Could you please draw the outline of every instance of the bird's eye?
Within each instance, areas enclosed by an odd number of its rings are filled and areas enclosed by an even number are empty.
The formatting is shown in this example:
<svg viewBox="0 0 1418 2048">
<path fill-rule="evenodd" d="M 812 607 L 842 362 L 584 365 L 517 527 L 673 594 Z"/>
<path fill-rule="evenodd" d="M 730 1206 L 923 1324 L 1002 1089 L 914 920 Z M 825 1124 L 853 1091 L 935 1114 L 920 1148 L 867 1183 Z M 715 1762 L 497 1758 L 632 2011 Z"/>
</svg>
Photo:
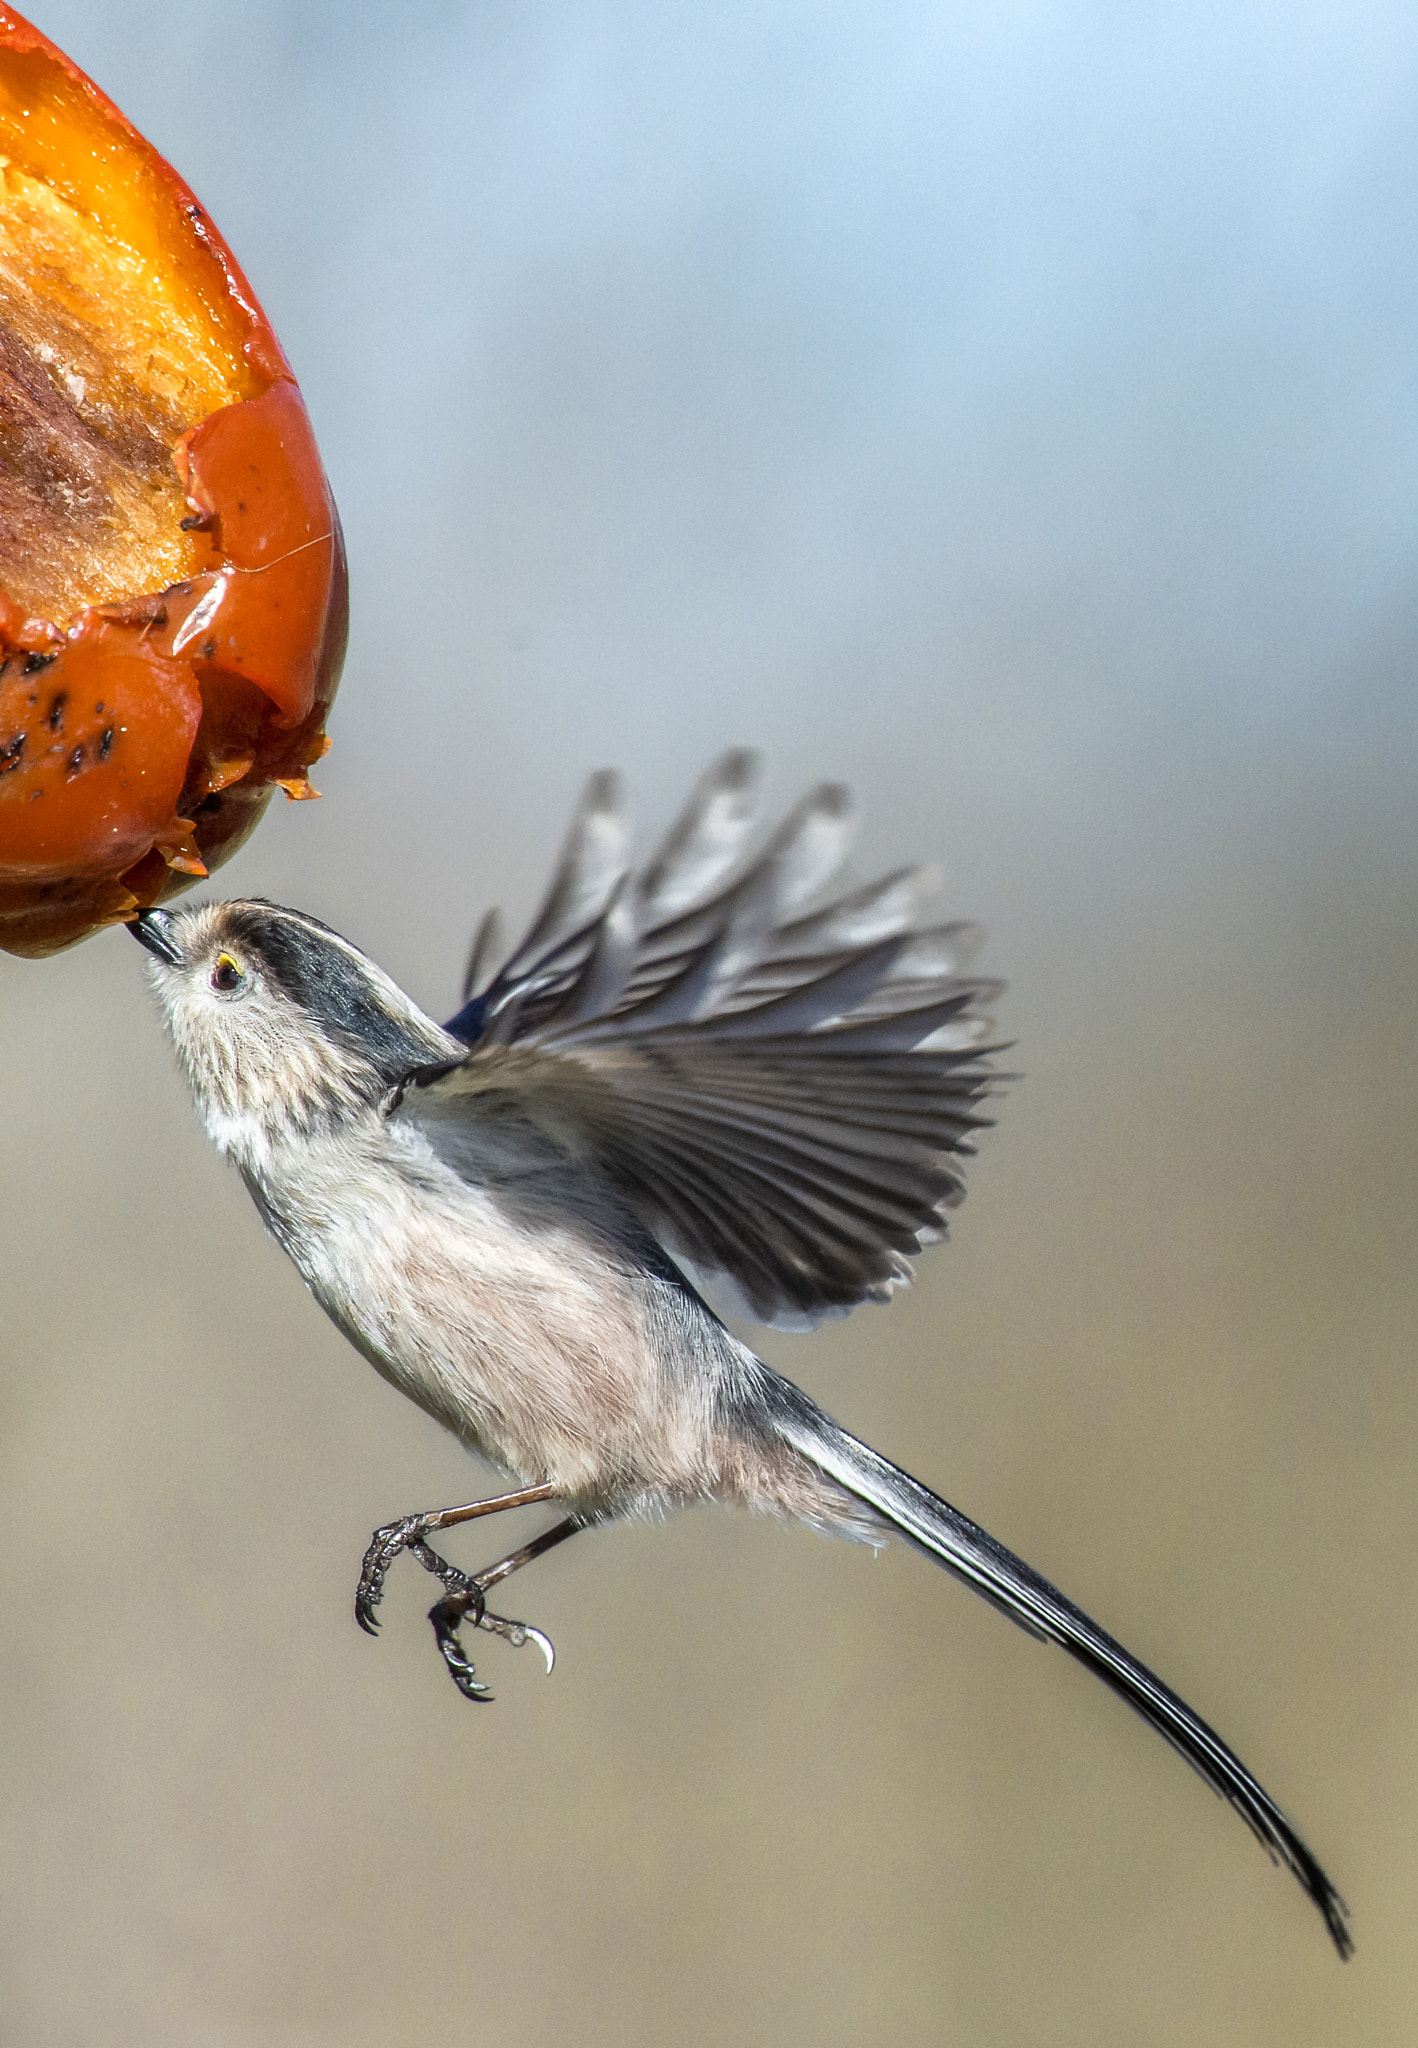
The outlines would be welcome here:
<svg viewBox="0 0 1418 2048">
<path fill-rule="evenodd" d="M 228 993 L 239 987 L 245 978 L 239 965 L 230 954 L 223 952 L 218 958 L 211 975 L 211 986 L 219 992 Z"/>
</svg>

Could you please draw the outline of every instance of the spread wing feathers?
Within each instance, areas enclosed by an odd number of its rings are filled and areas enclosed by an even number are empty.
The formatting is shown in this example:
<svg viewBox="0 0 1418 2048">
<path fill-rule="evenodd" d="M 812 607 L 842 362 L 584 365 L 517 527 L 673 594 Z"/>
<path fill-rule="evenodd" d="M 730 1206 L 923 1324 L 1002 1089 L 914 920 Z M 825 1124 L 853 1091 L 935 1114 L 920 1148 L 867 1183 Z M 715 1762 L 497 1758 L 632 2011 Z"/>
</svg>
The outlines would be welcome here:
<svg viewBox="0 0 1418 2048">
<path fill-rule="evenodd" d="M 725 1275 L 760 1318 L 794 1320 L 847 1309 L 910 1278 L 909 1257 L 944 1234 L 944 1212 L 964 1195 L 961 1166 L 984 1122 L 979 1105 L 995 1084 L 980 1007 L 1000 986 L 964 973 L 981 935 L 964 923 L 914 929 L 930 874 L 908 869 L 836 896 L 830 892 L 853 840 L 852 801 L 840 784 L 816 788 L 763 845 L 752 851 L 758 772 L 754 756 L 735 750 L 710 768 L 655 856 L 636 873 L 615 777 L 593 777 L 571 827 L 553 882 L 526 938 L 447 1027 L 471 1047 L 458 1066 L 416 1076 L 405 1114 L 476 1119 L 510 1093 L 558 1138 L 611 1174 L 651 1230 L 702 1273 Z"/>
</svg>

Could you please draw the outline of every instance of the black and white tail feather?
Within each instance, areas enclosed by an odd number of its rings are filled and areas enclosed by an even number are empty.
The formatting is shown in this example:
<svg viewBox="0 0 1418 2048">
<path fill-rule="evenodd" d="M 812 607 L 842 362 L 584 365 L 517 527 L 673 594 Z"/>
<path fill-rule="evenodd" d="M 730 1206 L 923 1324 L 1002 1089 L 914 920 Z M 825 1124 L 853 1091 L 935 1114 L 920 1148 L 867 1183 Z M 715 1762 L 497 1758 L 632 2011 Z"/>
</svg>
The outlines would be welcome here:
<svg viewBox="0 0 1418 2048">
<path fill-rule="evenodd" d="M 1213 1790 L 1241 1816 L 1269 1855 L 1291 1871 L 1318 1907 L 1340 1956 L 1347 1958 L 1353 1947 L 1345 1902 L 1285 1814 L 1224 1741 L 1184 1701 L 1062 1593 L 985 1531 L 890 1461 L 833 1424 L 808 1402 L 808 1414 L 784 1417 L 779 1425 L 784 1437 L 849 1492 L 875 1509 L 904 1537 L 1039 1640 L 1057 1643 L 1114 1691 L 1177 1750 Z"/>
<path fill-rule="evenodd" d="M 931 876 L 914 868 L 832 897 L 853 834 L 850 798 L 835 784 L 814 790 L 763 848 L 751 851 L 758 769 L 751 754 L 735 750 L 711 768 L 653 860 L 635 872 L 615 776 L 595 776 L 574 819 L 553 883 L 529 933 L 494 973 L 495 920 L 485 920 L 469 965 L 462 1008 L 446 1027 L 474 1056 L 410 1078 L 456 1094 L 513 1085 L 615 1180 L 646 1226 L 692 1274 L 729 1282 L 761 1321 L 799 1323 L 883 1297 L 910 1276 L 910 1257 L 944 1234 L 945 1214 L 963 1195 L 962 1165 L 985 1118 L 980 1107 L 999 1082 L 985 1006 L 1001 986 L 967 973 L 980 933 L 968 924 L 917 925 Z M 793 1385 L 761 1366 L 764 1415 L 779 1436 L 846 1492 L 1036 1637 L 1058 1643 L 1112 1688 L 1181 1753 L 1310 1893 L 1341 1956 L 1352 1949 L 1344 1902 L 1288 1820 L 1230 1749 L 1183 1701 L 1045 1580 L 927 1488 L 839 1428 Z"/>
</svg>

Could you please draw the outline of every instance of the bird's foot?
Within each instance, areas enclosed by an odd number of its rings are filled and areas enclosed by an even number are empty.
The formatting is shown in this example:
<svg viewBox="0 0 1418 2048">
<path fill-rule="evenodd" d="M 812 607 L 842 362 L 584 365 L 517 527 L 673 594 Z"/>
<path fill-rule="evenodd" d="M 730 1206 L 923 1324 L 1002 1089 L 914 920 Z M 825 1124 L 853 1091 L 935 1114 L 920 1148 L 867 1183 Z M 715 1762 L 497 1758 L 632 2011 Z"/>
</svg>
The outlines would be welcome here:
<svg viewBox="0 0 1418 2048">
<path fill-rule="evenodd" d="M 406 1516 L 375 1531 L 363 1561 L 355 1602 L 355 1616 L 360 1627 L 371 1635 L 378 1634 L 379 1622 L 375 1609 L 382 1599 L 386 1576 L 392 1564 L 402 1551 L 420 1546 L 434 1523 L 434 1516 L 425 1512 Z"/>
<path fill-rule="evenodd" d="M 473 1626 L 498 1635 L 515 1648 L 534 1641 L 545 1658 L 548 1674 L 554 1666 L 555 1650 L 547 1635 L 529 1624 L 492 1613 L 486 1609 L 484 1576 L 465 1574 L 434 1550 L 424 1539 L 439 1518 L 429 1513 L 409 1515 L 375 1532 L 365 1557 L 356 1596 L 356 1619 L 367 1632 L 376 1634 L 379 1622 L 374 1610 L 381 1599 L 388 1570 L 399 1554 L 405 1550 L 447 1589 L 428 1614 L 438 1646 L 456 1686 L 469 1699 L 487 1702 L 494 1696 L 476 1677 L 474 1666 L 461 1641 L 458 1629 L 470 1617 Z M 493 1567 L 486 1576 L 489 1583 L 502 1575 L 502 1567 Z"/>
<path fill-rule="evenodd" d="M 452 1587 L 432 1607 L 428 1616 L 440 1651 L 457 1688 L 468 1699 L 489 1703 L 494 1696 L 479 1679 L 459 1635 L 460 1625 L 471 1617 L 473 1626 L 495 1633 L 516 1648 L 532 1640 L 543 1653 L 549 1674 L 555 1662 L 555 1649 L 545 1634 L 530 1625 L 491 1613 L 486 1607 L 484 1590 L 477 1577 L 455 1574 L 462 1582 Z M 449 1569 L 441 1559 L 438 1575 L 449 1585 Z"/>
<path fill-rule="evenodd" d="M 378 1623 L 374 1610 L 382 1598 L 385 1579 L 394 1559 L 405 1549 L 427 1552 L 419 1558 L 426 1568 L 441 1576 L 454 1570 L 426 1548 L 425 1538 L 432 1532 L 506 1510 L 544 1502 L 554 1496 L 554 1487 L 547 1481 L 500 1496 L 452 1507 L 412 1514 L 375 1531 L 364 1559 L 355 1603 L 356 1619 L 367 1633 L 377 1633 Z M 484 1573 L 484 1583 L 491 1583 L 560 1542 L 581 1525 L 571 1517 Z"/>
</svg>

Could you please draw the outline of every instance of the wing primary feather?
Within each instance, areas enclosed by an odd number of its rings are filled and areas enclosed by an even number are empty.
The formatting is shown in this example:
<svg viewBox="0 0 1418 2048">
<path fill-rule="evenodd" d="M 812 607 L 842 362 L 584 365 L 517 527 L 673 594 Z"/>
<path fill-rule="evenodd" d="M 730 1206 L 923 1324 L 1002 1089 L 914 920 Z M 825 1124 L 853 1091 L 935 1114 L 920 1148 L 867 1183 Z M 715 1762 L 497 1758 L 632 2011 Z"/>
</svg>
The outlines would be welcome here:
<svg viewBox="0 0 1418 2048">
<path fill-rule="evenodd" d="M 610 1014 L 622 995 L 634 965 L 637 934 L 636 902 L 629 875 L 622 875 L 597 926 L 587 958 L 562 1010 L 553 1019 L 555 1025 L 574 1025 L 584 1019 Z"/>
<path fill-rule="evenodd" d="M 973 1132 L 988 1126 L 990 1120 L 970 1115 L 965 1107 L 938 1112 L 931 1122 L 861 1115 L 861 1102 L 853 1104 L 857 1116 L 837 1115 L 800 1096 L 793 1104 L 717 1092 L 698 1079 L 686 1079 L 684 1086 L 657 1092 L 642 1086 L 635 1099 L 640 1104 L 669 1106 L 682 1118 L 727 1134 L 739 1129 L 761 1143 L 766 1136 L 790 1144 L 828 1169 L 853 1174 L 863 1163 L 874 1164 L 879 1172 L 933 1163 L 939 1155 L 973 1148 Z"/>
<path fill-rule="evenodd" d="M 855 813 L 849 791 L 841 784 L 824 784 L 809 793 L 737 880 L 714 900 L 693 902 L 683 914 L 651 927 L 646 934 L 647 950 L 658 942 L 685 949 L 686 959 L 637 1006 L 635 1029 L 646 1028 L 652 1015 L 657 1023 L 681 1022 L 717 1008 L 761 958 L 764 946 L 784 918 L 820 891 L 844 863 L 855 831 Z"/>
<path fill-rule="evenodd" d="M 936 872 L 928 867 L 903 867 L 874 882 L 840 897 L 811 914 L 782 926 L 775 934 L 775 959 L 789 959 L 797 955 L 823 953 L 866 945 L 910 929 L 919 910 L 922 899 L 936 883 Z"/>
<path fill-rule="evenodd" d="M 617 1029 L 633 1033 L 688 1022 L 714 1011 L 753 963 L 771 925 L 773 905 L 773 877 L 757 865 L 721 900 L 723 916 L 706 940 L 690 952 L 686 965 L 648 996 L 613 1021 Z"/>
<path fill-rule="evenodd" d="M 848 788 L 840 783 L 823 783 L 809 793 L 770 840 L 754 866 L 773 877 L 774 923 L 806 905 L 844 865 L 855 837 L 857 823 L 855 806 Z"/>
<path fill-rule="evenodd" d="M 845 1057 L 869 1051 L 909 1051 L 922 1046 L 925 1040 L 968 1014 L 967 1048 L 971 1057 L 984 1058 L 1006 1049 L 1002 1043 L 980 1043 L 991 1028 L 991 1019 L 974 1015 L 970 1008 L 977 996 L 974 986 L 936 1002 L 882 1018 L 870 1017 L 860 1023 L 850 1018 L 817 1034 L 824 1046 L 830 1045 Z"/>
<path fill-rule="evenodd" d="M 612 770 L 602 770 L 591 777 L 570 826 L 556 871 L 535 920 L 512 958 L 504 966 L 499 980 L 512 980 L 535 955 L 559 943 L 600 917 L 628 866 L 628 835 L 619 776 Z"/>
<path fill-rule="evenodd" d="M 653 1133 L 638 1135 L 633 1157 L 611 1155 L 612 1171 L 618 1162 L 627 1190 L 647 1196 L 672 1244 L 692 1259 L 702 1255 L 711 1269 L 732 1271 L 749 1300 L 756 1303 L 775 1299 L 779 1278 L 776 1265 L 765 1256 L 768 1239 L 752 1198 L 730 1205 L 722 1190 L 722 1183 L 674 1146 L 662 1146 Z"/>
<path fill-rule="evenodd" d="M 469 1057 L 476 1059 L 484 1047 L 505 1046 L 511 1044 L 517 1035 L 522 1013 L 529 999 L 531 991 L 526 984 L 513 987 L 502 1002 L 490 1012 L 483 1036 Z"/>
<path fill-rule="evenodd" d="M 761 772 L 761 758 L 749 749 L 735 748 L 722 755 L 701 778 L 687 804 L 640 877 L 639 892 L 645 921 L 676 919 L 709 897 L 739 862 L 742 847 L 756 814 Z"/>
<path fill-rule="evenodd" d="M 852 1291 L 876 1274 L 889 1252 L 916 1253 L 922 1229 L 940 1226 L 939 1207 L 946 1206 L 956 1181 L 946 1176 L 929 1197 L 918 1197 L 912 1204 L 885 1202 L 877 1189 L 836 1187 L 826 1195 L 816 1177 L 796 1171 L 781 1157 L 766 1165 L 764 1152 L 728 1147 L 743 1194 L 755 1193 L 762 1213 L 771 1220 L 764 1237 L 768 1244 L 790 1220 L 796 1225 L 804 1244 L 813 1248 L 813 1266 L 850 1264 Z M 666 1143 L 673 1139 L 672 1127 L 665 1132 Z M 742 1221 L 735 1235 L 743 1237 Z"/>
<path fill-rule="evenodd" d="M 842 965 L 790 993 L 715 1021 L 713 1030 L 715 1038 L 732 1039 L 747 1035 L 769 1037 L 810 1031 L 832 1019 L 845 1017 L 877 990 L 890 973 L 905 941 L 894 936 L 850 957 Z"/>
<path fill-rule="evenodd" d="M 477 984 L 500 943 L 501 919 L 499 910 L 494 907 L 485 914 L 479 925 L 471 946 L 460 992 L 460 1003 L 466 1006 L 473 996 Z"/>
<path fill-rule="evenodd" d="M 890 1186 L 880 1166 L 869 1176 L 849 1172 L 845 1162 L 813 1159 L 804 1148 L 790 1144 L 774 1131 L 720 1128 L 713 1133 L 711 1166 L 730 1158 L 743 1185 L 761 1188 L 774 1212 L 785 1201 L 794 1201 L 810 1212 L 821 1227 L 865 1245 L 878 1241 L 883 1230 L 897 1235 L 901 1250 L 932 1217 L 938 1205 L 961 1180 L 943 1152 L 922 1163 L 911 1187 Z M 669 1110 L 659 1113 L 643 1104 L 635 1121 L 638 1131 L 654 1131 L 679 1154 L 703 1158 L 706 1135 Z M 856 1224 L 865 1218 L 869 1235 L 859 1238 Z"/>
</svg>

